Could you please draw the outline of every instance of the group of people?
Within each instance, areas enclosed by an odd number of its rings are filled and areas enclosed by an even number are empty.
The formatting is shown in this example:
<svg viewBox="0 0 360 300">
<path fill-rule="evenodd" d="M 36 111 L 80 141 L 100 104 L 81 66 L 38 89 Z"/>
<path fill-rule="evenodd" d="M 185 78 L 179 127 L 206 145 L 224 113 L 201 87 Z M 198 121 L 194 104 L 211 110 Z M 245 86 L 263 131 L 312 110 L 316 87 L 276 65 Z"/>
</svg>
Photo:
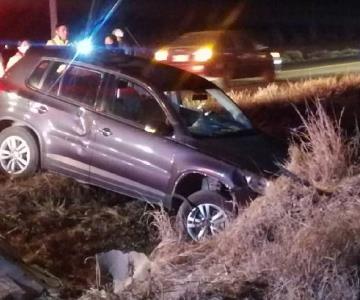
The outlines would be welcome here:
<svg viewBox="0 0 360 300">
<path fill-rule="evenodd" d="M 132 54 L 131 49 L 127 43 L 125 43 L 124 38 L 124 33 L 121 29 L 117 28 L 113 30 L 111 34 L 107 35 L 104 40 L 104 44 L 107 49 L 116 51 L 119 53 L 128 54 Z"/>
<path fill-rule="evenodd" d="M 121 29 L 117 28 L 112 31 L 112 33 L 106 36 L 104 40 L 104 46 L 108 49 L 112 50 L 116 50 L 121 53 L 127 54 L 131 54 L 130 48 L 124 42 L 124 33 Z M 9 59 L 5 66 L 2 56 L 0 52 L 0 79 L 4 74 L 4 73 L 23 57 L 32 44 L 27 40 L 23 40 L 18 45 L 16 54 L 9 58 Z M 69 31 L 68 26 L 63 23 L 58 23 L 55 28 L 55 34 L 52 39 L 47 41 L 46 46 L 66 46 L 71 44 L 68 39 Z"/>
<path fill-rule="evenodd" d="M 0 52 L 0 77 L 2 77 L 6 71 L 10 68 L 22 58 L 30 47 L 31 45 L 29 41 L 28 40 L 24 40 L 18 43 L 17 51 L 14 55 L 10 57 L 5 66 L 3 58 L 1 54 Z M 56 25 L 55 32 L 53 39 L 47 41 L 46 45 L 49 46 L 65 46 L 69 44 L 68 37 L 68 28 L 66 24 L 60 23 Z"/>
<path fill-rule="evenodd" d="M 26 52 L 30 47 L 30 42 L 27 40 L 25 40 L 20 42 L 17 48 L 17 52 L 11 57 L 9 59 L 6 65 L 4 63 L 2 56 L 0 52 L 0 77 L 2 77 L 6 71 L 10 68 L 24 56 Z"/>
</svg>

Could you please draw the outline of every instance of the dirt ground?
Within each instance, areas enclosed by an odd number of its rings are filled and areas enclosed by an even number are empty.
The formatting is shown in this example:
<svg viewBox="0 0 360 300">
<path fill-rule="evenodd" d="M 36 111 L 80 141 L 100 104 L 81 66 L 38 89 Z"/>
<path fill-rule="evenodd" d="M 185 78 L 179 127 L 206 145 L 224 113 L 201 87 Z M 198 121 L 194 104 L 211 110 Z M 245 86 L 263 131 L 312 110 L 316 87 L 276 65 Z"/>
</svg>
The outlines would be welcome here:
<svg viewBox="0 0 360 300">
<path fill-rule="evenodd" d="M 40 174 L 30 179 L 13 181 L 2 178 L 0 182 L 0 234 L 18 253 L 28 265 L 36 265 L 61 280 L 63 287 L 60 295 L 66 298 L 73 298 L 79 296 L 83 290 L 96 285 L 95 254 L 113 249 L 127 251 L 131 250 L 150 253 L 157 241 L 150 225 L 151 219 L 148 213 L 152 208 L 142 202 L 131 200 L 110 192 L 81 185 L 70 179 L 52 174 Z"/>
</svg>

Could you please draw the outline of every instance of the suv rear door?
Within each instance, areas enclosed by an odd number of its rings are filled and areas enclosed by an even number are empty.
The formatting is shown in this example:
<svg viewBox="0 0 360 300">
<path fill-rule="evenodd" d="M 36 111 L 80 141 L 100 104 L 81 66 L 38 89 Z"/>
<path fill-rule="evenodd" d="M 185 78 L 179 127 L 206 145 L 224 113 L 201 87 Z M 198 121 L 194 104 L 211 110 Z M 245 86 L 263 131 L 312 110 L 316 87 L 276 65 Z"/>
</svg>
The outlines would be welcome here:
<svg viewBox="0 0 360 300">
<path fill-rule="evenodd" d="M 64 61 L 47 61 L 40 63 L 38 68 L 28 80 L 29 85 L 38 90 L 36 101 L 30 102 L 31 110 L 36 113 L 36 124 L 38 132 L 41 132 L 44 140 L 44 156 L 43 158 L 45 167 L 69 175 L 73 176 L 81 180 L 88 181 L 90 157 L 89 147 L 91 132 L 91 128 L 93 124 L 95 102 L 101 86 L 103 75 L 102 73 L 84 66 L 77 65 L 73 63 L 69 64 Z M 39 69 L 44 68 L 44 64 L 47 64 L 47 69 L 44 76 L 41 77 L 37 75 Z"/>
<path fill-rule="evenodd" d="M 160 125 L 166 122 L 166 115 L 153 95 L 143 86 L 130 80 L 109 74 L 102 101 L 98 108 L 99 113 L 95 122 L 94 134 L 91 146 L 93 156 L 90 169 L 91 182 L 128 195 L 150 201 L 156 201 L 164 198 L 167 192 L 173 165 L 173 156 L 175 152 L 174 142 L 168 137 L 152 132 L 154 124 Z"/>
</svg>

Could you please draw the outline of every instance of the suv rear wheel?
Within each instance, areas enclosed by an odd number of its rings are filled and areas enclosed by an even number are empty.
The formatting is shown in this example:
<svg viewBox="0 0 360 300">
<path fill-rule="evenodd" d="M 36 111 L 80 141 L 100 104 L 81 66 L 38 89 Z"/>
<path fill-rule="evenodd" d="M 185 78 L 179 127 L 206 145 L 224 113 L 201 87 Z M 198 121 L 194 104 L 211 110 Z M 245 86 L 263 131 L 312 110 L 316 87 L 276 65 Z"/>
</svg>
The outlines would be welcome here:
<svg viewBox="0 0 360 300">
<path fill-rule="evenodd" d="M 225 228 L 234 214 L 233 204 L 217 193 L 209 191 L 198 191 L 188 197 L 188 201 L 184 201 L 179 208 L 177 215 L 177 223 L 184 238 L 196 241 L 202 240 L 202 239 L 216 234 Z"/>
<path fill-rule="evenodd" d="M 0 133 L 0 171 L 5 174 L 15 177 L 26 177 L 34 174 L 38 170 L 39 156 L 39 150 L 36 141 L 29 131 L 22 127 L 11 127 L 4 130 Z"/>
</svg>

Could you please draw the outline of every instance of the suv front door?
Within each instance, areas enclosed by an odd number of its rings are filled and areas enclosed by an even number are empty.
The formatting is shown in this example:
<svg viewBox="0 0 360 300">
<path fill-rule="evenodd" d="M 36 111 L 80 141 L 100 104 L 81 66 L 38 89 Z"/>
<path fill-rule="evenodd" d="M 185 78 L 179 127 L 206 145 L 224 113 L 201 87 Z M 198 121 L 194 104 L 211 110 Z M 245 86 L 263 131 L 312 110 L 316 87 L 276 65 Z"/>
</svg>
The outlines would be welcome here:
<svg viewBox="0 0 360 300">
<path fill-rule="evenodd" d="M 170 137 L 164 136 L 154 132 L 154 124 L 166 124 L 166 115 L 153 95 L 144 87 L 129 80 L 109 75 L 101 104 L 98 108 L 98 113 L 95 123 L 93 141 L 91 142 L 92 156 L 90 171 L 90 178 L 91 182 L 128 195 L 150 201 L 163 200 L 166 195 L 173 165 L 174 145 Z"/>
</svg>

